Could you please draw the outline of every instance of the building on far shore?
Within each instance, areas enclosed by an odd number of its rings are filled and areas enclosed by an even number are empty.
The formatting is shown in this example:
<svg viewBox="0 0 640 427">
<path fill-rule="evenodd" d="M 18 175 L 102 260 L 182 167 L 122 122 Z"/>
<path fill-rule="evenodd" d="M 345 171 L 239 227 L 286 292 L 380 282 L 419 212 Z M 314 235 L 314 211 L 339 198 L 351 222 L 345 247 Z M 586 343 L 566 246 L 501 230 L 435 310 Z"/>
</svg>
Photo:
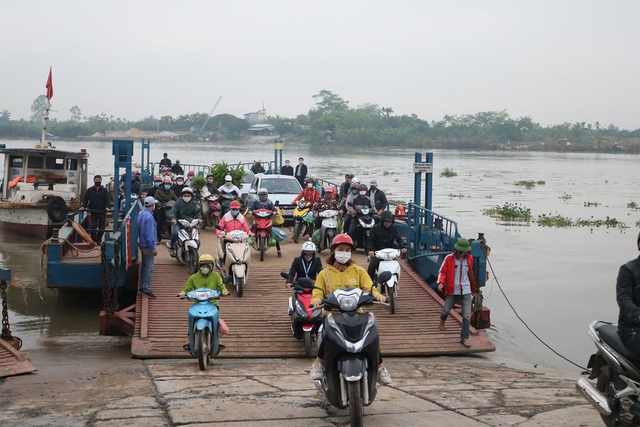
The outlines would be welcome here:
<svg viewBox="0 0 640 427">
<path fill-rule="evenodd" d="M 265 109 L 263 105 L 263 109 L 256 111 L 258 112 L 252 112 L 246 113 L 244 114 L 244 118 L 248 121 L 250 125 L 252 125 L 260 123 L 265 123 L 267 120 L 267 114 Z"/>
<path fill-rule="evenodd" d="M 275 128 L 274 126 L 270 124 L 265 123 L 263 124 L 255 124 L 249 127 L 247 131 L 250 135 L 257 135 L 270 136 L 274 134 L 275 132 Z"/>
</svg>

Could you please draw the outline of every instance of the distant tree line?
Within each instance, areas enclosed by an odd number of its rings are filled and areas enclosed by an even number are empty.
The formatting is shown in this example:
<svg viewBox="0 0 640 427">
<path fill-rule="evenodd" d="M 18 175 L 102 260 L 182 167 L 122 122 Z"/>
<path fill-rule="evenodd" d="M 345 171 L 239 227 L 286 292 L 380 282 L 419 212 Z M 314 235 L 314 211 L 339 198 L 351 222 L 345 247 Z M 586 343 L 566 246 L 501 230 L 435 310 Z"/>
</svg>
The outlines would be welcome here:
<svg viewBox="0 0 640 427">
<path fill-rule="evenodd" d="M 392 107 L 381 107 L 375 104 L 366 104 L 351 108 L 348 101 L 328 90 L 322 90 L 313 96 L 316 105 L 306 114 L 301 114 L 294 118 L 275 116 L 268 117 L 268 122 L 274 126 L 278 136 L 294 137 L 309 143 L 336 143 L 360 146 L 383 146 L 445 148 L 463 148 L 528 147 L 532 149 L 559 148 L 571 146 L 571 150 L 607 149 L 640 147 L 640 130 L 622 130 L 612 124 L 603 127 L 599 122 L 593 124 L 584 122 L 560 124 L 544 127 L 528 116 L 513 119 L 504 111 L 492 111 L 466 115 L 446 115 L 440 120 L 429 121 L 421 119 L 416 115 L 394 115 Z M 249 126 L 247 121 L 228 114 L 220 114 L 213 117 L 207 122 L 208 114 L 196 113 L 188 115 L 155 117 L 149 116 L 137 121 L 130 121 L 103 114 L 92 116 L 82 116 L 79 106 L 70 108 L 71 120 L 61 121 L 51 116 L 47 130 L 56 136 L 67 139 L 90 135 L 107 130 L 127 130 L 134 127 L 146 131 L 168 131 L 185 133 L 184 138 L 201 137 L 199 132 L 204 123 L 203 135 L 223 134 L 226 139 L 236 139 L 245 134 Z M 46 100 L 42 94 L 32 103 L 32 120 L 11 120 L 9 110 L 0 111 L 0 138 L 39 138 Z"/>
</svg>

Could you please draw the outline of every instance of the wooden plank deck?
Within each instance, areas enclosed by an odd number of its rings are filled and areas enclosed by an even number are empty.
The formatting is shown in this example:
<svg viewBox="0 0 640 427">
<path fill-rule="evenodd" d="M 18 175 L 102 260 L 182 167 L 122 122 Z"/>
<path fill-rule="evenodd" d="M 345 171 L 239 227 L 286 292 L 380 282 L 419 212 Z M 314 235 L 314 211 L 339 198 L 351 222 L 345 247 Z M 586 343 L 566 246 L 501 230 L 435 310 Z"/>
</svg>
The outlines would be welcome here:
<svg viewBox="0 0 640 427">
<path fill-rule="evenodd" d="M 287 313 L 288 298 L 292 292 L 284 289 L 284 281 L 280 276 L 280 271 L 287 271 L 293 257 L 299 255 L 299 246 L 288 240 L 282 243 L 283 258 L 278 259 L 274 249 L 268 251 L 264 262 L 260 262 L 254 251 L 251 262 L 248 281 L 242 298 L 237 298 L 233 285 L 228 286 L 231 295 L 220 299 L 220 315 L 230 328 L 230 334 L 221 339 L 227 348 L 216 357 L 305 357 L 304 344 L 291 336 L 289 317 Z M 447 321 L 445 331 L 438 330 L 439 314 L 444 303 L 406 263 L 401 261 L 402 271 L 396 308 L 396 313 L 392 315 L 387 307 L 376 305 L 372 309 L 378 320 L 381 339 L 381 350 L 384 356 L 419 356 L 473 353 L 495 351 L 495 347 L 482 331 L 470 337 L 471 348 L 466 348 L 459 343 L 461 319 L 453 310 Z M 174 297 L 182 288 L 188 277 L 186 267 L 160 253 L 153 272 L 152 290 L 158 299 L 150 300 L 139 295 L 136 302 L 135 331 L 132 340 L 132 356 L 138 358 L 169 358 L 190 357 L 181 347 L 187 340 L 188 308 L 191 303 Z M 359 250 L 353 259 L 366 268 L 366 257 Z M 214 236 L 207 245 L 209 252 L 215 256 L 215 250 L 211 250 Z M 323 262 L 327 255 L 326 250 L 322 255 Z M 166 252 L 166 248 L 160 247 L 159 251 Z"/>
<path fill-rule="evenodd" d="M 10 376 L 34 372 L 37 371 L 33 364 L 11 345 L 3 339 L 0 339 L 0 378 Z"/>
</svg>

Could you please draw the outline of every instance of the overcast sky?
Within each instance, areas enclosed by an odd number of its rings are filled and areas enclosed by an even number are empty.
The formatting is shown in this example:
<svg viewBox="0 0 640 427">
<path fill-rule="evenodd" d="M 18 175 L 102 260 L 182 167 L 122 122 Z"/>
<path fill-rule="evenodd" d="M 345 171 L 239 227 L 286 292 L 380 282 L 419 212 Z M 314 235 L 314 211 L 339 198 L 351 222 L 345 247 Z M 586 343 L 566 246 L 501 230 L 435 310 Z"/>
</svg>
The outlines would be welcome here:
<svg viewBox="0 0 640 427">
<path fill-rule="evenodd" d="M 640 24 L 640 0 L 434 1 L 380 1 L 376 0 L 268 1 L 175 1 L 1 0 L 0 11 L 0 110 L 10 110 L 12 119 L 29 118 L 31 103 L 44 92 L 49 66 L 53 67 L 54 97 L 52 118 L 68 120 L 70 107 L 78 106 L 86 117 L 102 113 L 126 119 L 209 112 L 219 97 L 223 97 L 215 113 L 239 115 L 265 107 L 268 114 L 292 117 L 306 112 L 315 105 L 312 96 L 325 88 L 341 96 L 353 107 L 367 103 L 393 108 L 395 114 L 415 114 L 429 122 L 450 115 L 506 110 L 512 118 L 527 116 L 544 125 L 567 122 L 612 123 L 626 129 L 640 129 Z"/>
</svg>

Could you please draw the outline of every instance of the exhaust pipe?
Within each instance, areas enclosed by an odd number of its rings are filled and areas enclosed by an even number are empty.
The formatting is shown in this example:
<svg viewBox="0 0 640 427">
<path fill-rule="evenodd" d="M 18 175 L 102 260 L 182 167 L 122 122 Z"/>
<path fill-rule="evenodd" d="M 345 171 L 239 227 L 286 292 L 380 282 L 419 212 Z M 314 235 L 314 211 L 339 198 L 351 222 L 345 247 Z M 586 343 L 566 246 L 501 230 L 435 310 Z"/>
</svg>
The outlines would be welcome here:
<svg viewBox="0 0 640 427">
<path fill-rule="evenodd" d="M 587 401 L 601 414 L 607 416 L 611 415 L 612 411 L 609 405 L 608 400 L 605 395 L 601 392 L 589 381 L 585 378 L 579 378 L 576 384 L 576 389 L 581 392 Z"/>
</svg>

